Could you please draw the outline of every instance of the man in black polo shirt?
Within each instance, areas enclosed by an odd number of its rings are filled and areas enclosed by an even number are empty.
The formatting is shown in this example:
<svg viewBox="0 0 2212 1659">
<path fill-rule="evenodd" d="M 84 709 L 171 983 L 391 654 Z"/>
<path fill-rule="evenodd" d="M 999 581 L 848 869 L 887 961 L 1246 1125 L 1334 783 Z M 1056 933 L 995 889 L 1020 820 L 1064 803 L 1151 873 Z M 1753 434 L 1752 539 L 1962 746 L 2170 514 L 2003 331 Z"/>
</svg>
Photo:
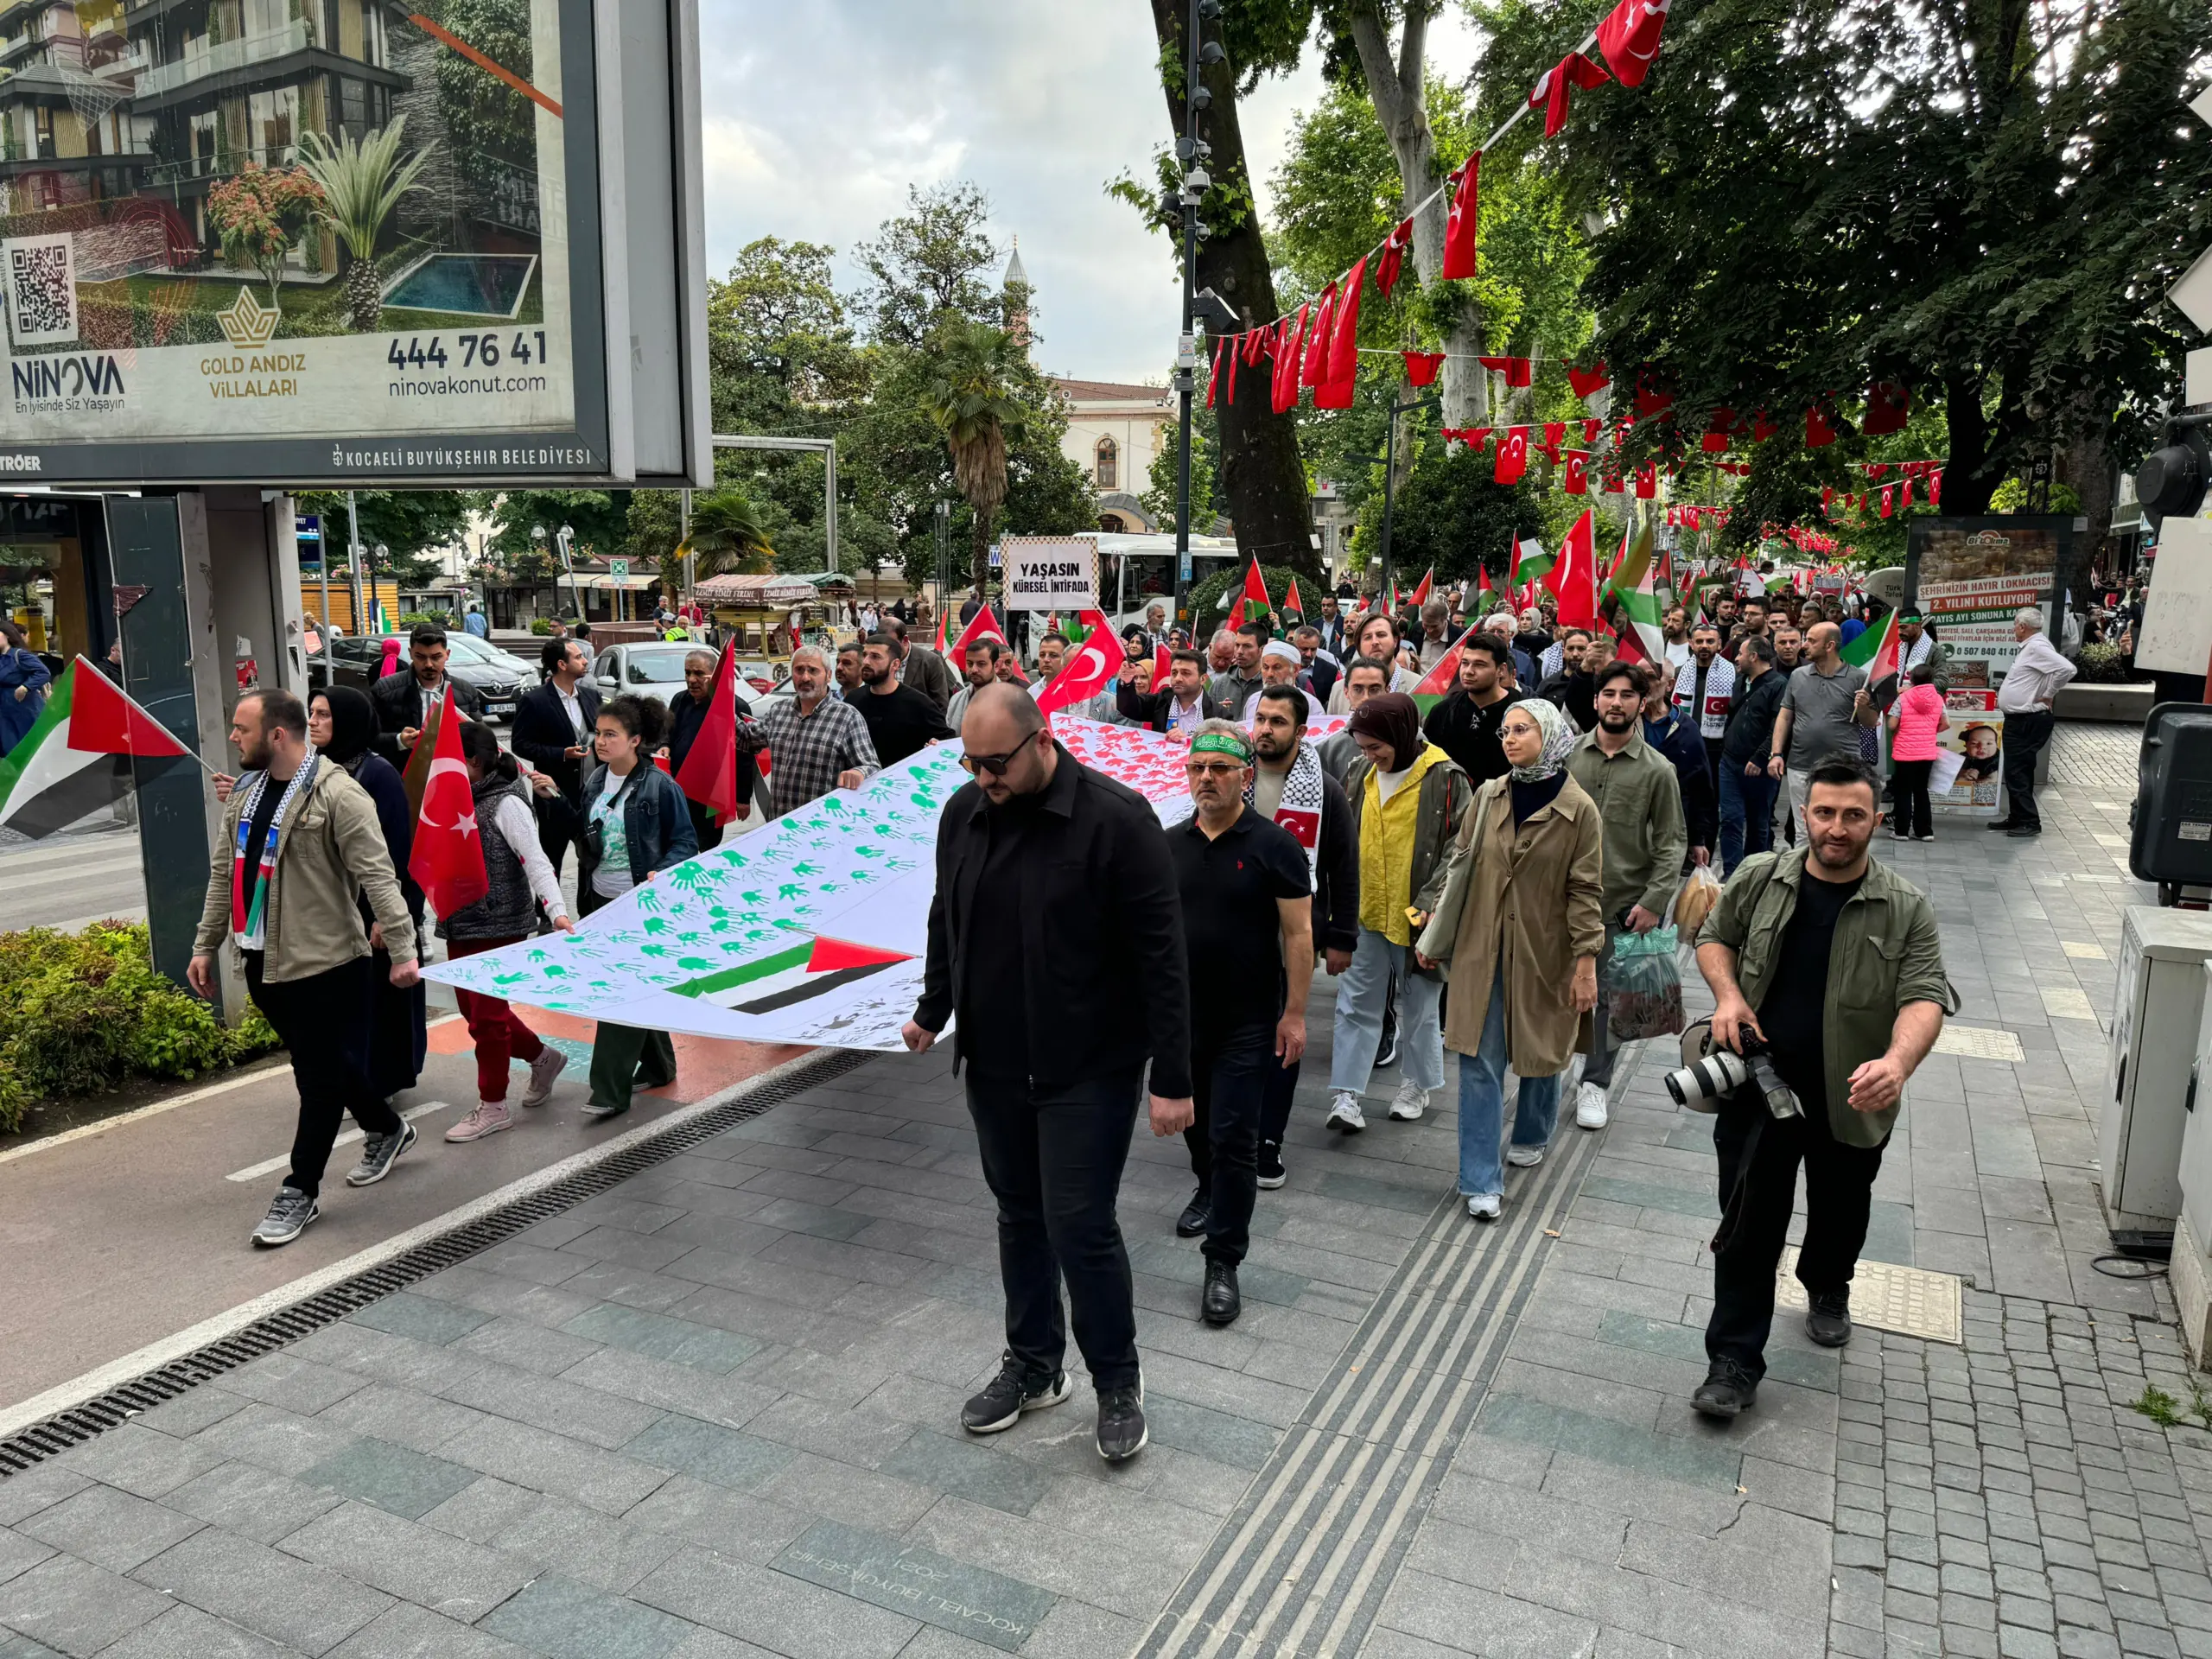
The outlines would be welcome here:
<svg viewBox="0 0 2212 1659">
<path fill-rule="evenodd" d="M 1505 712 L 1522 694 L 1507 688 L 1502 670 L 1511 665 L 1511 647 L 1497 634 L 1484 630 L 1462 644 L 1456 689 L 1431 710 L 1422 729 L 1426 737 L 1443 750 L 1478 785 L 1510 772 L 1497 733 Z"/>
<path fill-rule="evenodd" d="M 1242 1310 L 1236 1269 L 1246 1254 L 1257 1187 L 1257 1154 L 1268 1067 L 1297 1064 L 1306 1046 L 1305 1013 L 1313 964 L 1311 914 L 1312 877 L 1305 851 L 1287 831 L 1245 807 L 1244 791 L 1253 781 L 1253 751 L 1243 731 L 1225 720 L 1209 720 L 1196 729 L 1185 767 L 1195 809 L 1192 820 L 1166 832 L 1182 906 L 1192 998 L 1192 1074 L 1196 1117 L 1185 1135 L 1199 1185 L 1192 1209 L 1205 1205 L 1201 1225 L 1179 1224 L 1178 1232 L 1204 1232 L 1206 1266 L 1200 1313 L 1209 1325 L 1228 1325 Z"/>
<path fill-rule="evenodd" d="M 880 632 L 869 635 L 862 651 L 860 673 L 862 690 L 848 696 L 866 723 L 880 765 L 888 767 L 911 756 L 930 741 L 953 736 L 940 711 L 927 696 L 899 683 L 899 645 L 893 635 Z"/>
</svg>

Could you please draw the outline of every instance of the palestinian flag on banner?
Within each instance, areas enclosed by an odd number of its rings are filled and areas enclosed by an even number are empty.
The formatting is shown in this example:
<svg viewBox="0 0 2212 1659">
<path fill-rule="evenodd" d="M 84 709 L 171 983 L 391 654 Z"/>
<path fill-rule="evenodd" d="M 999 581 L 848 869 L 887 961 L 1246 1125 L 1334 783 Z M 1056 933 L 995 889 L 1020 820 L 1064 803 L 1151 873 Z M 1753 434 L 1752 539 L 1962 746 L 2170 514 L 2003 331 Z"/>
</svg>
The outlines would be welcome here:
<svg viewBox="0 0 2212 1659">
<path fill-rule="evenodd" d="M 1662 625 L 1662 607 L 1657 584 L 1658 564 L 1653 557 L 1653 535 L 1648 524 L 1624 550 L 1616 567 L 1611 589 L 1618 602 L 1615 625 L 1622 657 L 1628 661 L 1664 661 L 1665 641 Z"/>
<path fill-rule="evenodd" d="M 1868 627 L 1848 645 L 1841 647 L 1839 653 L 1845 662 L 1866 671 L 1870 693 L 1876 693 L 1885 679 L 1893 679 L 1899 672 L 1901 660 L 1898 628 L 1898 612 L 1892 608 L 1879 632 Z"/>
<path fill-rule="evenodd" d="M 121 799 L 135 789 L 134 760 L 159 763 L 189 758 L 190 751 L 88 661 L 79 656 L 55 682 L 38 721 L 0 761 L 0 825 L 31 838 L 48 836 Z"/>
</svg>

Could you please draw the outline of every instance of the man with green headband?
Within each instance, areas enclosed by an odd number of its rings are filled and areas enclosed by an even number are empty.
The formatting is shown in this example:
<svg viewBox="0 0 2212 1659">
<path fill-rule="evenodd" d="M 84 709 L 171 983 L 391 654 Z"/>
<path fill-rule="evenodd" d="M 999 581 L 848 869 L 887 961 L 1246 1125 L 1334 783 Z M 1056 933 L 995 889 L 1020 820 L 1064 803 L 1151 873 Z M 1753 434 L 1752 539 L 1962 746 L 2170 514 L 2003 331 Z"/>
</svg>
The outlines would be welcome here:
<svg viewBox="0 0 2212 1659">
<path fill-rule="evenodd" d="M 1188 823 L 1166 830 L 1181 901 L 1191 998 L 1192 1080 L 1196 1116 L 1185 1135 L 1198 1188 L 1176 1227 L 1179 1236 L 1205 1237 L 1201 1316 L 1209 1325 L 1227 1325 L 1242 1312 L 1236 1269 L 1247 1253 L 1257 1187 L 1259 1142 L 1269 1069 L 1297 1065 L 1306 1045 L 1305 1012 L 1313 966 L 1311 912 L 1312 873 L 1305 851 L 1289 832 L 1245 806 L 1244 792 L 1253 781 L 1254 751 L 1243 732 L 1224 720 L 1210 720 L 1196 729 L 1185 765 L 1195 811 Z"/>
</svg>

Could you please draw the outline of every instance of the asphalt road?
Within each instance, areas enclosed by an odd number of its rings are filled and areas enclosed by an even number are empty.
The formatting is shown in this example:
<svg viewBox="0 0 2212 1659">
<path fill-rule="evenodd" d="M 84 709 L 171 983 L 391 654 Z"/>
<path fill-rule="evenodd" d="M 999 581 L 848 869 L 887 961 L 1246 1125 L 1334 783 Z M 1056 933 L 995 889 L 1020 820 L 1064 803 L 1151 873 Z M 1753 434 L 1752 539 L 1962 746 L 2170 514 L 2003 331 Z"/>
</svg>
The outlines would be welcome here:
<svg viewBox="0 0 2212 1659">
<path fill-rule="evenodd" d="M 0 931 L 42 925 L 70 931 L 102 919 L 144 920 L 146 908 L 138 835 L 135 827 L 118 826 L 104 815 L 67 834 L 35 842 L 0 830 Z"/>
</svg>

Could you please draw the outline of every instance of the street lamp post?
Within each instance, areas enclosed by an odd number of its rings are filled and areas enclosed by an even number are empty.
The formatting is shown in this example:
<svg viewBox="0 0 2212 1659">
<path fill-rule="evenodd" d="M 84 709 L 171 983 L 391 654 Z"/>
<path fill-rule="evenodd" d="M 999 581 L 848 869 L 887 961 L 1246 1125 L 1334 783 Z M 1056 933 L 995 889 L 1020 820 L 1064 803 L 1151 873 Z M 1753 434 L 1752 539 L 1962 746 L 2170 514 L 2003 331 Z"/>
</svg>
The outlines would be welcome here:
<svg viewBox="0 0 2212 1659">
<path fill-rule="evenodd" d="M 1424 408 L 1441 408 L 1441 396 L 1433 396 L 1401 404 L 1393 400 L 1389 408 L 1384 456 L 1365 458 L 1372 463 L 1381 463 L 1385 468 L 1385 497 L 1379 538 L 1380 545 L 1376 594 L 1378 601 L 1388 603 L 1383 596 L 1391 589 L 1392 527 L 1395 498 L 1395 446 L 1396 428 L 1400 416 Z"/>
<path fill-rule="evenodd" d="M 1199 205 L 1211 181 L 1202 163 L 1211 149 L 1198 135 L 1198 113 L 1211 105 L 1211 94 L 1202 81 L 1204 66 L 1223 60 L 1226 54 L 1218 42 L 1201 42 L 1203 22 L 1220 16 L 1222 0 L 1189 0 L 1185 32 L 1185 131 L 1178 145 L 1178 158 L 1185 169 L 1181 187 L 1169 200 L 1179 203 L 1182 218 L 1182 312 L 1175 383 L 1179 405 L 1175 569 L 1171 626 L 1180 623 L 1192 571 L 1190 546 L 1194 379 L 1198 359 L 1194 324 L 1199 307 L 1195 264 L 1198 244 L 1206 231 L 1198 217 Z"/>
</svg>

